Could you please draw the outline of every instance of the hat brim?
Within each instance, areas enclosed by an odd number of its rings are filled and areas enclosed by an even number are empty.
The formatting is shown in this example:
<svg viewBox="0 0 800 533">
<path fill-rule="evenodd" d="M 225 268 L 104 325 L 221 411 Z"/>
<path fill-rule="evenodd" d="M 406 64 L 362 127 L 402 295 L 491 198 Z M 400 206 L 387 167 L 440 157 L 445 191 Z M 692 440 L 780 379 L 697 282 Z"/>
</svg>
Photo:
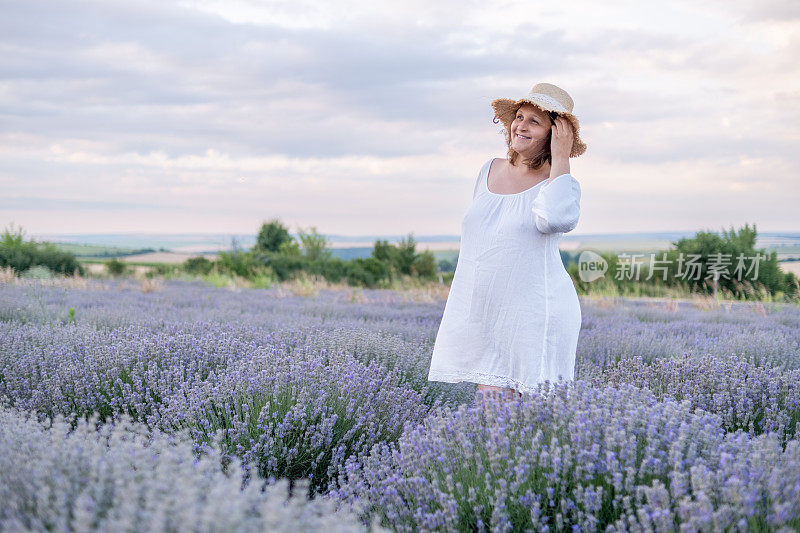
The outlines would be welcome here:
<svg viewBox="0 0 800 533">
<path fill-rule="evenodd" d="M 579 138 L 580 126 L 578 118 L 571 113 L 560 111 L 553 109 L 547 109 L 538 103 L 525 98 L 514 100 L 506 98 L 500 98 L 491 102 L 491 106 L 494 111 L 495 117 L 501 121 L 507 131 L 510 131 L 510 126 L 518 109 L 522 104 L 527 103 L 533 105 L 544 112 L 555 111 L 561 116 L 567 118 L 573 126 L 574 130 L 574 136 L 573 145 L 569 157 L 577 157 L 583 154 L 587 148 L 586 144 Z"/>
</svg>

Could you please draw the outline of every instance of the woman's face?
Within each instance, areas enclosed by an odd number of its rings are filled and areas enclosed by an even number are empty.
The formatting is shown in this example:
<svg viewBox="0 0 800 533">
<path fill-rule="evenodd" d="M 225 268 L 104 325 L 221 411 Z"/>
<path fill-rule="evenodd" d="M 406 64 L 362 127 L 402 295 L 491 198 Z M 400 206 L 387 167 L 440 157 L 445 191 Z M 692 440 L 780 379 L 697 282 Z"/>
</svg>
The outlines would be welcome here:
<svg viewBox="0 0 800 533">
<path fill-rule="evenodd" d="M 542 144 L 547 138 L 551 131 L 552 123 L 548 114 L 531 104 L 526 103 L 519 108 L 514 119 L 511 124 L 510 128 L 511 140 L 510 147 L 521 155 L 526 155 L 534 153 L 541 149 Z"/>
</svg>

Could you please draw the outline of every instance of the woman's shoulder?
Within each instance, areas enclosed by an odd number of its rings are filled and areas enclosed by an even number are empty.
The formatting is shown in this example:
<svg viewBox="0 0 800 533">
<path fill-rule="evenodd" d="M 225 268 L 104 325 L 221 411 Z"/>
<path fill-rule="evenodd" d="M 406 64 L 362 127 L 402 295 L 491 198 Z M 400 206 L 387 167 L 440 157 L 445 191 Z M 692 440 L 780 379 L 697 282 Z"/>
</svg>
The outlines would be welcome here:
<svg viewBox="0 0 800 533">
<path fill-rule="evenodd" d="M 483 166 L 485 170 L 491 169 L 495 169 L 508 163 L 508 160 L 505 158 L 500 158 L 494 157 L 486 161 Z"/>
</svg>

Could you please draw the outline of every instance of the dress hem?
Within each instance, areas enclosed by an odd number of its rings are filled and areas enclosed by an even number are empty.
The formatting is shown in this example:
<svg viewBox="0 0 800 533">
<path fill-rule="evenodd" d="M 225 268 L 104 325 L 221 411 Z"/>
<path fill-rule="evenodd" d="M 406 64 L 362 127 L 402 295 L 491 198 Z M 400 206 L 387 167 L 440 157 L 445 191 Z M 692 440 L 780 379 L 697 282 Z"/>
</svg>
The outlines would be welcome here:
<svg viewBox="0 0 800 533">
<path fill-rule="evenodd" d="M 548 382 L 551 386 L 556 383 L 552 380 L 543 381 L 535 385 L 530 385 L 509 377 L 486 373 L 472 371 L 468 372 L 462 371 L 449 371 L 430 371 L 428 377 L 428 381 L 438 381 L 452 383 L 457 383 L 465 381 L 484 385 L 511 388 L 518 392 L 529 393 L 536 393 L 540 390 L 540 386 L 547 388 Z"/>
</svg>

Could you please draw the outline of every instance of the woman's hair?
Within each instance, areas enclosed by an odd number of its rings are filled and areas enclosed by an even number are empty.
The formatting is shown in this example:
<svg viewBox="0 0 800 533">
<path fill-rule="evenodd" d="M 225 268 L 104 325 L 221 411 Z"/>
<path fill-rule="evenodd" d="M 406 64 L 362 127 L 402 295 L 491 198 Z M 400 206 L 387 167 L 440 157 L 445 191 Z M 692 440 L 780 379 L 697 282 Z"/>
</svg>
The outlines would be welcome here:
<svg viewBox="0 0 800 533">
<path fill-rule="evenodd" d="M 528 166 L 532 170 L 540 169 L 545 163 L 552 164 L 552 159 L 550 147 L 551 143 L 552 128 L 544 139 L 542 147 L 539 151 L 532 156 L 522 161 L 522 163 Z M 520 154 L 511 148 L 511 141 L 510 124 L 509 128 L 505 129 L 505 136 L 508 149 L 507 156 L 511 164 L 516 164 Z M 551 124 L 553 124 L 553 116 L 555 113 L 547 112 L 550 117 Z M 513 111 L 515 116 L 522 104 Z"/>
</svg>

